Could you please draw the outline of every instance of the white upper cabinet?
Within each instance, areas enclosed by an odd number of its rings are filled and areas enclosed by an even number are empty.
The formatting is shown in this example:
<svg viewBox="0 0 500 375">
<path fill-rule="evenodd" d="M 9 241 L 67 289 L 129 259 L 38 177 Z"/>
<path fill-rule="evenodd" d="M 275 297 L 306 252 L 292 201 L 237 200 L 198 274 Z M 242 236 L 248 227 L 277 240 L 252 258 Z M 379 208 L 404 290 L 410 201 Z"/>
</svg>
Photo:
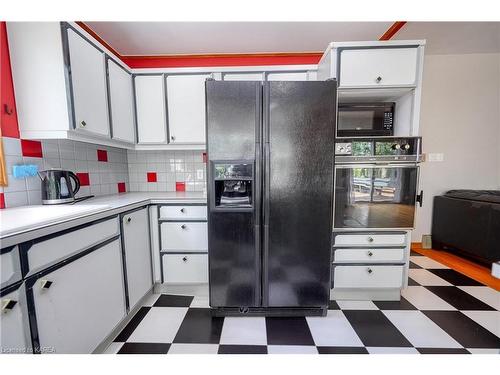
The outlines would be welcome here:
<svg viewBox="0 0 500 375">
<path fill-rule="evenodd" d="M 167 142 L 165 98 L 163 75 L 140 75 L 135 77 L 135 85 L 136 105 L 138 136 L 138 143 L 146 143 L 159 144 Z"/>
<path fill-rule="evenodd" d="M 74 111 L 76 129 L 104 136 L 110 136 L 108 113 L 105 60 L 105 55 L 84 39 L 72 30 L 68 28 L 68 38 Z"/>
<path fill-rule="evenodd" d="M 108 72 L 109 96 L 112 130 L 112 138 L 118 140 L 133 143 L 135 142 L 134 119 L 134 108 L 133 93 L 132 78 L 130 74 L 112 60 L 108 58 L 107 62 L 108 66 Z"/>
<path fill-rule="evenodd" d="M 209 74 L 200 74 L 198 75 L 175 75 L 167 76 L 166 80 L 168 109 L 169 143 L 174 144 L 205 144 L 205 80 L 212 76 Z"/>
<path fill-rule="evenodd" d="M 340 55 L 340 76 L 339 87 L 368 87 L 401 86 L 409 86 L 416 85 L 417 75 L 418 47 L 398 47 L 396 48 L 379 48 L 349 49 L 341 50 Z"/>
</svg>

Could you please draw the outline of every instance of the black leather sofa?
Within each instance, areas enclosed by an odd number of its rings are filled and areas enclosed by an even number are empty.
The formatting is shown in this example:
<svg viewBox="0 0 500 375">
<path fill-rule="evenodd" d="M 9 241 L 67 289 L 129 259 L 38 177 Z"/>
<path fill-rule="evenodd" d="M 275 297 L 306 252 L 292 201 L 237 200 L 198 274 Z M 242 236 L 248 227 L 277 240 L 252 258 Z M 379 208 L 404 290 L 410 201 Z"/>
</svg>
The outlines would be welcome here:
<svg viewBox="0 0 500 375">
<path fill-rule="evenodd" d="M 458 252 L 481 262 L 489 264 L 500 261 L 500 190 L 451 190 L 441 196 L 435 196 L 434 201 L 432 224 L 432 243 L 433 249 L 445 249 L 452 252 Z"/>
</svg>

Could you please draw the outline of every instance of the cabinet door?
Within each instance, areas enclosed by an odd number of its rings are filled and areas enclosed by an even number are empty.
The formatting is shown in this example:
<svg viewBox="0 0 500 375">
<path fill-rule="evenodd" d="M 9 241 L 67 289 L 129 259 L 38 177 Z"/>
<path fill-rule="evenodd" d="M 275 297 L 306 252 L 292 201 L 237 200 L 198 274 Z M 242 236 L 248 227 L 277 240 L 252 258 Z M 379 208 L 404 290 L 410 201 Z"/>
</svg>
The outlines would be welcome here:
<svg viewBox="0 0 500 375">
<path fill-rule="evenodd" d="M 135 83 L 136 107 L 137 118 L 138 138 L 138 143 L 167 143 L 165 103 L 164 83 L 162 75 L 154 75 L 152 76 L 135 76 Z"/>
<path fill-rule="evenodd" d="M 49 347 L 54 349 L 56 353 L 90 353 L 98 346 L 115 327 L 125 315 L 125 299 L 120 241 L 116 240 L 40 278 L 33 286 L 33 292 L 39 337 L 41 347 Z M 48 289 L 42 287 L 44 280 L 53 282 Z"/>
<path fill-rule="evenodd" d="M 32 353 L 28 348 L 32 345 L 29 341 L 29 329 L 27 317 L 27 313 L 24 284 L 17 289 L 1 297 L 1 301 L 2 310 L 0 314 L 0 347 L 1 353 L 9 354 L 21 354 Z"/>
<path fill-rule="evenodd" d="M 129 301 L 129 306 L 131 310 L 143 296 L 151 289 L 152 285 L 151 253 L 150 249 L 149 236 L 148 214 L 147 208 L 125 214 L 122 218 L 123 238 L 125 257 L 126 271 Z"/>
<path fill-rule="evenodd" d="M 68 38 L 71 72 L 75 121 L 76 128 L 103 136 L 109 136 L 109 127 L 107 97 L 105 62 L 104 54 L 78 35 L 72 30 L 68 29 Z"/>
<path fill-rule="evenodd" d="M 211 75 L 205 74 L 203 75 L 173 75 L 167 77 L 167 86 L 168 120 L 169 132 L 170 138 L 169 142 L 173 144 L 201 144 L 205 143 L 205 82 Z"/>
<path fill-rule="evenodd" d="M 108 59 L 107 61 L 108 65 L 109 92 L 110 98 L 110 106 L 112 130 L 112 135 L 113 139 L 134 143 L 135 142 L 134 119 L 134 108 L 133 95 L 132 78 L 130 74 L 113 61 Z"/>
</svg>

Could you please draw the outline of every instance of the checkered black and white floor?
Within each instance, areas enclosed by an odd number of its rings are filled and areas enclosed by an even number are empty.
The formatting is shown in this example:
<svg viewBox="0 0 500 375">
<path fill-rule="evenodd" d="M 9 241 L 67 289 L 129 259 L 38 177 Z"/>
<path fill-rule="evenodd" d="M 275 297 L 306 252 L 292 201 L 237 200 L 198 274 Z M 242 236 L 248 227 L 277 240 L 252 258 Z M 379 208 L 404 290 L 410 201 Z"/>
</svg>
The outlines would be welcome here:
<svg viewBox="0 0 500 375">
<path fill-rule="evenodd" d="M 500 293 L 469 278 L 431 259 L 412 252 L 408 287 L 403 291 L 401 301 L 397 302 L 359 301 L 332 301 L 326 317 L 287 318 L 241 317 L 219 318 L 211 317 L 207 297 L 172 295 L 153 295 L 146 305 L 142 307 L 109 347 L 105 353 L 211 353 L 227 354 L 259 353 L 315 353 L 326 354 L 375 353 L 500 353 Z"/>
</svg>

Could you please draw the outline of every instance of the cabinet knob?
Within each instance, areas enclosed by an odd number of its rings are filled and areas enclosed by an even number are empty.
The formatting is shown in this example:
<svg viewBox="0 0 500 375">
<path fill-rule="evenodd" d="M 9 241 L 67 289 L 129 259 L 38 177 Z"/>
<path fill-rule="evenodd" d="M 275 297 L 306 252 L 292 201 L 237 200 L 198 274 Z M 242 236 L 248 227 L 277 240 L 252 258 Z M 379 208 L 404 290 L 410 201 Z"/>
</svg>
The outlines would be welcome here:
<svg viewBox="0 0 500 375">
<path fill-rule="evenodd" d="M 85 121 L 81 121 L 80 123 L 81 127 L 85 127 L 86 126 L 86 122 Z"/>
<path fill-rule="evenodd" d="M 17 303 L 17 301 L 10 299 L 6 299 L 1 301 L 1 308 L 2 312 L 6 313 L 13 309 L 14 307 Z"/>
<path fill-rule="evenodd" d="M 373 237 L 369 237 L 367 238 L 368 242 L 372 243 L 374 241 Z"/>
<path fill-rule="evenodd" d="M 181 208 L 180 211 L 182 213 L 186 212 L 185 211 L 185 208 Z"/>
<path fill-rule="evenodd" d="M 182 258 L 183 262 L 187 262 L 188 260 L 188 259 L 186 256 Z"/>
<path fill-rule="evenodd" d="M 132 219 L 130 218 L 132 217 L 128 217 L 126 220 L 127 223 L 130 223 Z"/>
<path fill-rule="evenodd" d="M 174 141 L 175 141 L 175 136 L 171 136 L 171 140 Z"/>
<path fill-rule="evenodd" d="M 370 268 L 367 268 L 367 272 L 370 274 L 374 271 Z"/>
<path fill-rule="evenodd" d="M 382 79 L 382 77 L 378 76 L 375 81 L 377 82 L 375 83 L 380 83 Z"/>
<path fill-rule="evenodd" d="M 40 279 L 40 285 L 42 289 L 49 289 L 53 283 L 52 281 L 42 279 L 41 281 Z"/>
<path fill-rule="evenodd" d="M 182 224 L 181 227 L 182 229 L 186 229 L 188 227 L 184 224 Z"/>
<path fill-rule="evenodd" d="M 368 256 L 371 256 L 369 257 L 373 256 L 373 253 L 371 251 L 369 251 L 367 252 Z"/>
</svg>

